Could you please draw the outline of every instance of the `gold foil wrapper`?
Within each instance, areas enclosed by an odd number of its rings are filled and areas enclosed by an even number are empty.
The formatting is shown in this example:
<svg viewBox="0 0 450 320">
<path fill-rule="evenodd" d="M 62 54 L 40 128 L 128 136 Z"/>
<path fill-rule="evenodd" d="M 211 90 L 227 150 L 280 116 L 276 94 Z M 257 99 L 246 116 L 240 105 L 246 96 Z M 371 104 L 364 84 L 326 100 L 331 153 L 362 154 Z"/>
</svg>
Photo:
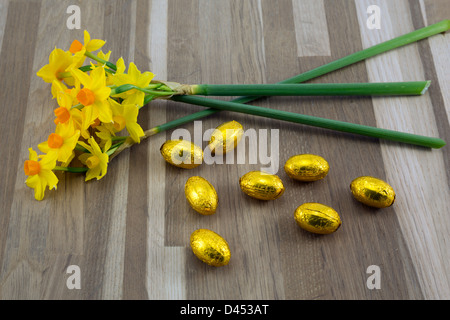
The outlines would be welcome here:
<svg viewBox="0 0 450 320">
<path fill-rule="evenodd" d="M 274 200 L 280 197 L 284 193 L 285 189 L 281 179 L 277 176 L 259 171 L 251 171 L 246 174 L 240 178 L 239 183 L 241 188 L 244 193 L 251 197 L 261 200 Z"/>
<path fill-rule="evenodd" d="M 211 266 L 219 267 L 227 265 L 229 262 L 231 257 L 231 253 L 228 244 L 226 240 L 216 233 L 210 230 L 206 229 L 198 229 L 191 234 L 190 239 L 190 243 L 193 253 L 202 261 Z"/>
<path fill-rule="evenodd" d="M 192 169 L 199 166 L 203 161 L 203 150 L 198 146 L 188 141 L 184 140 L 168 140 L 161 146 L 160 151 L 165 161 L 175 166 L 186 169 Z"/>
<path fill-rule="evenodd" d="M 317 155 L 309 154 L 300 154 L 292 157 L 286 161 L 284 168 L 289 177 L 301 181 L 307 181 L 305 182 L 316 181 L 322 179 L 328 174 L 329 170 L 329 164 L 324 158 Z"/>
<path fill-rule="evenodd" d="M 185 185 L 185 195 L 190 205 L 194 210 L 203 215 L 211 215 L 215 213 L 217 208 L 218 202 L 218 196 L 216 191 L 214 187 L 205 179 L 201 177 L 197 176 L 193 176 L 188 179 Z"/>
<path fill-rule="evenodd" d="M 232 150 L 237 146 L 241 139 L 244 133 L 243 126 L 239 123 L 235 121 L 229 121 L 218 126 L 212 133 L 209 145 L 212 154 L 224 154 Z"/>
<path fill-rule="evenodd" d="M 329 234 L 335 232 L 341 225 L 341 220 L 338 213 L 332 208 L 322 204 L 318 203 L 305 203 L 298 207 L 295 212 L 294 217 L 298 225 L 303 229 L 313 233 L 320 234 Z"/>
<path fill-rule="evenodd" d="M 393 188 L 389 184 L 382 180 L 374 177 L 368 176 L 362 176 L 352 181 L 350 187 L 352 193 L 355 199 L 369 206 L 380 208 L 385 208 L 391 206 L 395 201 L 396 195 Z"/>
</svg>

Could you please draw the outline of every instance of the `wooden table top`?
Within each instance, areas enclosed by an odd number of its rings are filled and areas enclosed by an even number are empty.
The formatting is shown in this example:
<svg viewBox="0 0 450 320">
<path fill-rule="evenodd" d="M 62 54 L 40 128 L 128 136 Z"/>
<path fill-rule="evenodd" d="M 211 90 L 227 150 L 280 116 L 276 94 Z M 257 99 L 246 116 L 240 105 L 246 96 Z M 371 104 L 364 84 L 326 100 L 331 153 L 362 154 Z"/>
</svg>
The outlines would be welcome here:
<svg viewBox="0 0 450 320">
<path fill-rule="evenodd" d="M 35 75 L 47 63 L 50 51 L 56 47 L 67 50 L 74 39 L 82 40 L 83 30 L 88 30 L 92 37 L 106 40 L 105 51 L 112 50 L 111 62 L 123 57 L 126 63 L 135 62 L 140 71 L 154 71 L 157 79 L 189 83 L 274 83 L 360 50 L 450 17 L 448 2 L 427 0 L 370 1 L 292 0 L 269 1 L 209 0 L 26 1 L 0 0 L 0 96 L 2 116 L 0 120 L 0 148 L 2 161 L 0 203 L 0 299 L 7 299 L 312 299 L 450 299 L 449 147 L 430 149 L 230 112 L 220 112 L 197 123 L 181 126 L 207 146 L 201 134 L 227 121 L 236 120 L 247 130 L 269 129 L 269 140 L 280 150 L 270 158 L 286 188 L 285 194 L 275 201 L 263 202 L 248 197 L 239 188 L 239 177 L 249 171 L 269 166 L 261 153 L 256 164 L 251 162 L 248 140 L 246 161 L 242 164 L 204 164 L 190 171 L 168 165 L 159 154 L 160 145 L 181 131 L 162 132 L 122 153 L 109 164 L 107 176 L 98 181 L 85 182 L 81 174 L 59 174 L 58 190 L 47 191 L 44 201 L 35 201 L 32 190 L 26 186 L 23 165 L 30 147 L 36 148 L 53 130 L 55 100 L 51 99 L 50 86 Z M 430 136 L 450 140 L 449 33 L 400 48 L 310 81 L 320 83 L 432 80 L 432 84 L 426 95 L 415 97 L 274 97 L 257 100 L 254 105 Z M 341 215 L 342 225 L 334 234 L 319 236 L 300 229 L 294 221 L 294 209 L 306 202 L 319 202 L 333 207 Z M 211 229 L 227 239 L 231 252 L 230 264 L 220 268 L 210 267 L 196 258 L 189 246 L 190 233 L 199 228 Z M 350 182 L 361 175 L 372 175 L 387 181 L 397 192 L 396 204 L 387 209 L 373 209 L 354 200 L 349 189 Z M 301 183 L 288 178 L 282 167 L 289 156 L 302 153 L 321 154 L 330 164 L 330 172 L 325 179 L 312 183 Z M 219 195 L 219 208 L 214 216 L 201 216 L 190 208 L 184 195 L 184 183 L 192 175 L 200 175 L 213 183 Z M 140 111 L 139 122 L 145 130 L 203 108 L 159 99 Z M 77 3 L 81 11 L 81 29 L 69 30 L 67 7 Z M 369 5 L 380 7 L 380 29 L 368 29 Z M 69 288 L 67 281 L 76 272 L 68 266 L 77 266 L 81 289 Z M 379 276 L 379 288 L 370 287 L 372 276 Z M 259 134 L 258 146 L 265 142 Z"/>
</svg>

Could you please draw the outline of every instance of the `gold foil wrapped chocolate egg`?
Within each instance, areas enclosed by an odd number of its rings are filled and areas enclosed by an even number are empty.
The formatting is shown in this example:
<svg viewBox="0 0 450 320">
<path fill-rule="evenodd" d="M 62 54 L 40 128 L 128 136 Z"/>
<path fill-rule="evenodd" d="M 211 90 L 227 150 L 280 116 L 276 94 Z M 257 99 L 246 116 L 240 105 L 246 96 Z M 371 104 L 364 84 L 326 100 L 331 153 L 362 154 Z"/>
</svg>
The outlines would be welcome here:
<svg viewBox="0 0 450 320">
<path fill-rule="evenodd" d="M 190 239 L 190 243 L 193 253 L 202 261 L 211 266 L 218 267 L 227 265 L 229 263 L 231 255 L 230 251 L 229 246 L 226 240 L 216 233 L 210 230 L 206 229 L 198 229 L 191 234 Z"/>
<path fill-rule="evenodd" d="M 292 157 L 286 161 L 284 168 L 289 177 L 297 180 L 304 181 L 316 181 L 324 178 L 328 173 L 329 169 L 329 165 L 327 161 L 322 157 L 317 155 L 309 154 L 300 154 Z"/>
<path fill-rule="evenodd" d="M 203 150 L 198 146 L 188 141 L 184 140 L 168 140 L 161 146 L 160 151 L 165 161 L 175 166 L 182 168 L 188 169 L 192 169 L 200 165 L 203 161 Z"/>
<path fill-rule="evenodd" d="M 305 203 L 298 207 L 295 212 L 294 217 L 298 225 L 303 229 L 313 233 L 322 234 L 329 234 L 335 232 L 341 225 L 341 220 L 338 213 L 332 208 L 322 204 L 318 203 Z"/>
<path fill-rule="evenodd" d="M 350 187 L 352 193 L 355 199 L 369 206 L 380 208 L 385 208 L 390 206 L 394 203 L 396 195 L 393 189 L 389 184 L 382 180 L 374 177 L 368 176 L 362 176 L 352 181 Z"/>
<path fill-rule="evenodd" d="M 235 121 L 229 121 L 218 126 L 213 132 L 210 140 L 209 147 L 211 150 L 212 154 L 224 154 L 235 148 L 240 141 L 244 133 L 243 126 L 239 123 Z"/>
<path fill-rule="evenodd" d="M 280 197 L 284 193 L 285 189 L 281 179 L 278 176 L 259 171 L 251 171 L 246 174 L 240 178 L 239 183 L 242 191 L 251 197 L 262 200 L 274 200 Z"/>
<path fill-rule="evenodd" d="M 203 215 L 211 215 L 215 213 L 217 208 L 218 202 L 218 196 L 216 191 L 214 187 L 205 179 L 201 177 L 197 176 L 193 176 L 188 179 L 185 185 L 185 192 L 186 198 L 193 209 L 199 213 Z"/>
</svg>

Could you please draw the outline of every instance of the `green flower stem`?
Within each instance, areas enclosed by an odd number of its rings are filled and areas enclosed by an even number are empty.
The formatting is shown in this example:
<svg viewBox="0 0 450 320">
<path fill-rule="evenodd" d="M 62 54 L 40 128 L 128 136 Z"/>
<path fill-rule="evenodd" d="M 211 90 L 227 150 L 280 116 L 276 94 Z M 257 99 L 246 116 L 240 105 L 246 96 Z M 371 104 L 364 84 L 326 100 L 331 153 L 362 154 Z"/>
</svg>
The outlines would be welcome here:
<svg viewBox="0 0 450 320">
<path fill-rule="evenodd" d="M 84 108 L 84 107 L 85 106 L 80 103 L 77 104 L 71 107 L 71 109 L 75 108 L 80 110 Z"/>
<path fill-rule="evenodd" d="M 111 69 L 115 71 L 117 71 L 117 69 L 116 65 L 108 61 L 102 59 L 98 57 L 90 52 L 86 51 L 84 55 L 100 63 L 104 64 L 110 68 Z"/>
<path fill-rule="evenodd" d="M 110 156 L 123 144 L 125 140 L 123 141 L 122 141 L 110 147 L 110 149 L 105 153 L 109 156 Z"/>
<path fill-rule="evenodd" d="M 71 78 L 72 76 L 73 75 L 69 72 L 61 72 L 56 75 L 58 75 L 58 79 Z M 79 68 L 78 69 L 84 72 L 86 72 L 92 70 L 92 67 L 90 66 L 83 66 Z M 116 71 L 106 68 L 105 67 L 105 71 L 109 73 L 114 74 L 115 72 Z"/>
<path fill-rule="evenodd" d="M 72 74 L 70 72 L 59 72 L 57 75 L 59 80 L 60 79 L 68 78 L 72 77 Z"/>
<path fill-rule="evenodd" d="M 304 82 L 318 77 L 339 69 L 388 51 L 399 47 L 407 45 L 432 36 L 446 31 L 450 29 L 450 20 L 443 20 L 443 21 L 395 38 L 371 47 L 352 54 L 311 70 L 280 82 L 277 84 L 291 84 Z M 210 108 L 175 120 L 152 128 L 146 131 L 153 133 L 145 136 L 147 137 L 160 132 L 172 129 L 176 127 L 214 114 L 221 110 Z M 231 101 L 237 103 L 247 103 L 257 99 L 255 96 L 243 96 Z M 114 157 L 124 149 L 123 145 L 111 156 Z M 152 96 L 148 95 L 144 101 L 149 102 Z M 179 96 L 179 100 L 183 98 L 183 96 Z"/>
<path fill-rule="evenodd" d="M 334 130 L 344 132 L 362 135 L 372 137 L 390 140 L 427 147 L 436 148 L 442 148 L 446 143 L 442 139 L 417 135 L 373 127 L 334 120 L 333 120 L 295 113 L 266 108 L 219 100 L 209 99 L 201 97 L 191 96 L 174 96 L 173 100 L 217 109 L 237 112 L 297 123 Z"/>
<path fill-rule="evenodd" d="M 125 84 L 112 89 L 110 94 L 111 96 L 125 92 L 134 89 L 138 90 L 150 95 L 155 96 L 170 96 L 174 94 L 174 92 L 172 91 L 168 91 L 152 90 L 155 89 L 159 89 L 161 86 L 161 84 L 156 84 L 150 85 L 145 88 L 141 88 L 137 86 L 130 84 Z"/>
<path fill-rule="evenodd" d="M 278 84 L 291 84 L 304 82 L 318 77 L 366 59 L 399 47 L 407 45 L 432 36 L 446 31 L 450 29 L 450 20 L 443 20 L 443 21 L 395 38 L 352 54 L 316 68 L 288 79 L 278 82 Z M 213 108 L 194 113 L 188 116 L 177 119 L 155 127 L 154 130 L 159 132 L 171 129 L 176 127 L 214 114 L 220 111 Z M 255 100 L 259 97 L 251 96 L 242 96 L 231 101 L 242 104 L 250 102 Z"/>
<path fill-rule="evenodd" d="M 79 144 L 77 142 L 77 144 L 74 149 L 74 150 L 84 152 L 89 153 L 89 151 Z"/>
<path fill-rule="evenodd" d="M 108 154 L 109 156 L 112 154 L 123 144 L 125 140 L 129 138 L 129 136 L 122 136 L 120 137 L 112 137 L 112 141 L 119 141 L 119 142 L 111 146 L 107 152 L 105 153 Z M 73 150 L 80 151 L 85 153 L 89 153 L 91 152 L 80 145 L 78 143 Z M 64 170 L 62 169 L 57 169 L 60 170 Z"/>
<path fill-rule="evenodd" d="M 52 170 L 59 171 L 64 171 L 74 173 L 84 173 L 88 171 L 88 168 L 84 167 L 65 167 L 57 166 Z"/>
<path fill-rule="evenodd" d="M 290 83 L 296 83 L 305 81 L 328 73 L 374 56 L 391 50 L 429 37 L 446 31 L 450 29 L 450 20 L 444 20 L 440 22 L 417 30 L 376 45 L 352 54 L 304 73 L 282 81 L 283 84 Z"/>
<path fill-rule="evenodd" d="M 78 69 L 82 71 L 85 72 L 93 70 L 92 66 L 90 65 L 85 65 L 87 66 L 83 66 Z M 114 74 L 117 72 L 114 70 L 110 70 L 112 69 L 105 68 L 105 71 L 112 74 Z"/>
<path fill-rule="evenodd" d="M 236 96 L 240 95 L 257 96 L 356 96 L 401 95 L 419 95 L 424 94 L 430 85 L 430 81 L 416 81 L 414 82 L 397 82 L 375 83 L 346 83 L 306 84 L 283 84 L 227 85 L 218 85 L 204 84 L 191 86 L 192 95 L 219 96 Z"/>
<path fill-rule="evenodd" d="M 111 140 L 114 141 L 122 141 L 127 139 L 129 137 L 127 136 L 114 136 L 116 137 L 111 137 Z"/>
</svg>

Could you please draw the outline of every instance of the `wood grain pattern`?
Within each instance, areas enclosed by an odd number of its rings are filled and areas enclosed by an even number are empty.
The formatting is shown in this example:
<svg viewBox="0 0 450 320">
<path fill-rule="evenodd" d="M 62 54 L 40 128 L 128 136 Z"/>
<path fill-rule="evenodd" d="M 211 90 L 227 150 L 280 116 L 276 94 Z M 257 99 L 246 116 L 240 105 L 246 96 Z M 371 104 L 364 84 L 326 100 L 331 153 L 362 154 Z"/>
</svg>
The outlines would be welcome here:
<svg viewBox="0 0 450 320">
<path fill-rule="evenodd" d="M 302 0 L 300 1 L 292 0 L 293 12 L 296 38 L 298 57 L 313 56 L 328 56 L 331 54 L 330 50 L 328 30 L 323 1 Z"/>
<path fill-rule="evenodd" d="M 35 74 L 47 62 L 50 51 L 55 47 L 67 49 L 74 38 L 82 39 L 83 29 L 88 29 L 93 38 L 107 39 L 105 50 L 112 50 L 111 62 L 123 57 L 126 62 L 134 61 L 141 70 L 152 70 L 158 79 L 190 83 L 274 83 L 362 49 L 449 17 L 446 1 L 410 0 L 344 0 L 340 1 L 264 0 L 124 0 L 108 1 L 0 0 L 0 75 L 0 96 L 2 116 L 0 120 L 0 146 L 3 168 L 0 172 L 0 299 L 152 299 L 270 299 L 285 300 L 318 299 L 450 299 L 449 201 L 450 155 L 448 147 L 432 150 L 223 111 L 183 127 L 204 149 L 207 145 L 206 131 L 230 119 L 242 123 L 245 129 L 270 129 L 268 142 L 256 134 L 258 145 L 276 140 L 278 172 L 287 190 L 281 199 L 270 202 L 256 201 L 242 193 L 238 184 L 239 176 L 266 166 L 264 155 L 258 155 L 256 164 L 250 161 L 255 154 L 249 136 L 242 142 L 246 152 L 245 163 L 203 165 L 193 170 L 181 170 L 165 163 L 159 153 L 161 143 L 184 132 L 175 129 L 161 133 L 124 152 L 110 163 L 107 175 L 99 181 L 86 183 L 80 174 L 59 174 L 58 191 L 47 192 L 44 202 L 35 201 L 31 190 L 24 185 L 23 162 L 28 157 L 28 149 L 45 140 L 53 128 L 52 101 L 49 86 Z M 276 97 L 259 99 L 251 104 L 311 115 L 450 139 L 449 36 L 445 34 L 366 60 L 310 82 L 358 82 L 432 80 L 432 85 L 425 96 L 380 98 L 358 97 Z M 341 214 L 343 225 L 336 233 L 325 237 L 306 233 L 295 224 L 293 213 L 300 204 L 313 201 L 329 205 Z M 196 228 L 208 228 L 222 235 L 229 243 L 232 253 L 231 264 L 222 268 L 211 268 L 197 259 L 189 249 L 189 236 Z M 349 191 L 349 182 L 361 175 L 372 175 L 388 181 L 398 193 L 395 206 L 375 211 L 355 201 Z M 288 157 L 300 153 L 317 153 L 329 161 L 331 169 L 326 179 L 313 183 L 299 183 L 288 178 L 282 168 Z M 200 216 L 191 209 L 184 196 L 184 183 L 192 175 L 201 175 L 214 185 L 219 195 L 219 208 L 215 216 Z M 139 122 L 146 129 L 203 109 L 170 101 L 154 101 L 140 112 Z M 81 6 L 82 30 L 70 30 L 66 27 L 68 5 Z M 370 30 L 366 27 L 367 7 L 374 4 L 381 8 L 381 30 Z M 381 290 L 367 288 L 367 267 L 378 265 L 381 271 Z M 81 289 L 69 289 L 66 285 L 69 265 L 78 265 L 81 271 Z"/>
<path fill-rule="evenodd" d="M 396 212 L 403 230 L 409 230 L 404 234 L 408 239 L 409 249 L 419 273 L 423 273 L 419 279 L 423 279 L 420 284 L 426 295 L 437 299 L 449 294 L 447 284 L 448 280 L 441 282 L 435 279 L 436 275 L 441 279 L 447 277 L 448 272 L 446 264 L 429 264 L 428 261 L 435 261 L 430 255 L 434 254 L 445 257 L 449 250 L 441 246 L 449 232 L 443 223 L 448 213 L 448 190 L 446 181 L 430 178 L 439 175 L 440 168 L 445 168 L 443 158 L 444 152 L 423 153 L 418 150 L 412 150 L 407 152 L 402 148 L 382 143 L 383 159 L 387 166 L 389 180 L 399 186 L 399 203 L 408 196 L 404 193 L 421 194 L 425 201 L 420 204 L 415 202 L 413 209 L 410 203 L 405 203 Z M 404 131 L 420 132 L 424 135 L 439 135 L 435 118 L 438 113 L 433 109 L 432 97 L 436 93 L 430 90 L 430 94 L 422 96 L 418 99 L 395 98 L 391 99 L 374 99 L 374 105 L 377 122 L 385 124 L 387 128 Z M 367 61 L 370 81 L 398 81 L 402 79 L 425 78 L 424 70 L 421 65 L 420 48 L 415 45 Z M 396 36 L 388 22 L 395 21 L 403 21 L 401 25 L 407 33 L 406 28 L 413 29 L 410 17 L 404 14 L 408 2 L 396 2 L 397 6 L 389 8 L 390 20 L 386 19 L 386 28 L 383 33 L 368 33 L 365 29 L 361 28 L 366 47 Z M 436 163 L 420 174 L 423 163 Z M 429 285 L 431 283 L 445 283 L 440 289 Z M 436 190 L 441 190 L 443 197 L 435 198 Z M 387 12 L 386 3 L 381 2 L 380 6 Z M 364 8 L 367 3 L 359 2 L 359 8 Z M 405 168 L 401 171 L 393 169 L 397 166 Z M 407 62 L 400 57 L 409 56 Z M 425 233 L 416 231 L 426 229 Z M 424 121 L 428 126 L 420 125 Z M 431 246 L 436 250 L 427 250 Z M 411 63 L 417 67 L 411 68 Z M 445 125 L 439 126 L 444 129 Z M 376 37 L 387 37 L 381 39 Z"/>
</svg>

